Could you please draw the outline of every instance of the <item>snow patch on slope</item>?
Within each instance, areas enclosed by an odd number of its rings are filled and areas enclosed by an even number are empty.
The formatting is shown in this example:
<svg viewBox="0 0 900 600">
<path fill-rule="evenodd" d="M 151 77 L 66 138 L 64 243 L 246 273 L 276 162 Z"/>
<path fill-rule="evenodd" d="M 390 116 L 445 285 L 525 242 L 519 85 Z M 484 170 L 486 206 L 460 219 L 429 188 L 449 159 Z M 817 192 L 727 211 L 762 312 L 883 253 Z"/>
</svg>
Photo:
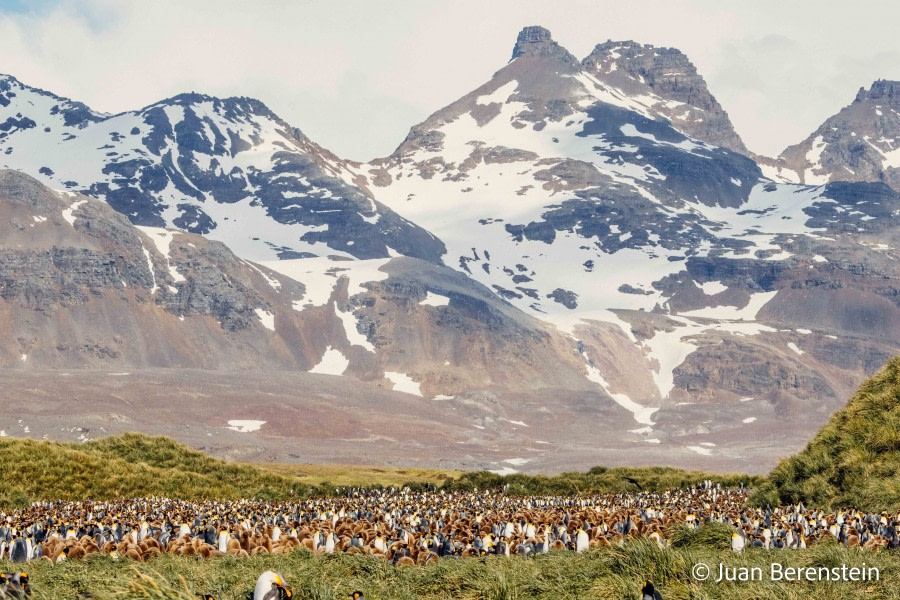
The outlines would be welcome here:
<svg viewBox="0 0 900 600">
<path fill-rule="evenodd" d="M 175 282 L 177 283 L 186 281 L 185 277 L 179 273 L 176 267 L 172 265 L 170 259 L 171 243 L 175 235 L 180 232 L 155 227 L 143 226 L 135 226 L 148 236 L 154 243 L 157 249 L 165 259 L 170 274 Z M 169 285 L 170 292 L 177 293 L 177 289 Z"/>
<path fill-rule="evenodd" d="M 349 365 L 349 360 L 338 349 L 334 349 L 329 345 L 319 363 L 308 371 L 311 373 L 334 375 L 343 375 Z"/>
<path fill-rule="evenodd" d="M 449 297 L 440 294 L 436 294 L 429 291 L 426 294 L 426 298 L 418 303 L 421 305 L 424 305 L 437 307 L 446 306 L 448 305 L 450 300 Z"/>
<path fill-rule="evenodd" d="M 393 390 L 422 397 L 422 394 L 420 390 L 420 383 L 415 382 L 409 375 L 403 373 L 386 371 L 384 376 L 393 383 Z"/>
<path fill-rule="evenodd" d="M 258 420 L 229 420 L 227 428 L 242 433 L 249 433 L 257 431 L 266 423 L 266 421 Z"/>
</svg>

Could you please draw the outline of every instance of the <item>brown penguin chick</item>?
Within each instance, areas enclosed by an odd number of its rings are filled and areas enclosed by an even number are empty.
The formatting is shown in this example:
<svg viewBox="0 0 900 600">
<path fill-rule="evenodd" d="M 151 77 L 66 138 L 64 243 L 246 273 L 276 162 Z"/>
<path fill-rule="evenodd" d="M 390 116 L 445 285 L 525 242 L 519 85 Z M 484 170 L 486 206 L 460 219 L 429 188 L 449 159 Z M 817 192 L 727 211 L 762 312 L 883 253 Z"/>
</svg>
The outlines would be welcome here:
<svg viewBox="0 0 900 600">
<path fill-rule="evenodd" d="M 89 541 L 84 542 L 81 546 L 84 550 L 86 555 L 91 554 L 99 553 L 100 549 L 94 540 L 90 539 Z"/>
<path fill-rule="evenodd" d="M 142 557 L 135 546 L 130 546 L 123 555 L 125 557 L 138 562 L 144 562 Z"/>
<path fill-rule="evenodd" d="M 415 562 L 411 557 L 404 556 L 396 561 L 396 565 L 398 568 L 402 568 L 411 566 L 415 566 Z"/>
</svg>

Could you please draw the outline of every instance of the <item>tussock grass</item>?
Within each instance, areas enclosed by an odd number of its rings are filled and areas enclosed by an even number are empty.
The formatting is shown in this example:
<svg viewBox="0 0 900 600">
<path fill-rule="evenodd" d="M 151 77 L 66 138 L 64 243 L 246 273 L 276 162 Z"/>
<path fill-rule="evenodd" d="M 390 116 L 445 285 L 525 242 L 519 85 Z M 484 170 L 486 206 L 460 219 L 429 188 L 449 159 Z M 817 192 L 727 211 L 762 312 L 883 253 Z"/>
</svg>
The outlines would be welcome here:
<svg viewBox="0 0 900 600">
<path fill-rule="evenodd" d="M 757 476 L 734 474 L 715 474 L 664 467 L 622 467 L 610 468 L 597 466 L 586 472 L 569 472 L 552 476 L 517 474 L 502 476 L 487 472 L 476 472 L 464 473 L 457 479 L 449 481 L 443 486 L 447 489 L 460 490 L 505 488 L 510 495 L 569 495 L 619 493 L 646 491 L 652 492 L 689 487 L 708 479 L 727 487 L 737 487 L 740 483 L 752 487 L 761 483 L 765 479 Z"/>
<path fill-rule="evenodd" d="M 718 550 L 727 550 L 731 548 L 731 537 L 734 529 L 728 525 L 723 523 L 714 522 L 706 524 L 699 528 L 690 528 L 684 525 L 676 525 L 668 534 L 669 541 L 674 548 L 710 548 Z"/>
<path fill-rule="evenodd" d="M 425 567 L 395 568 L 383 560 L 364 555 L 314 556 L 305 550 L 282 556 L 258 556 L 241 560 L 229 558 L 205 560 L 188 557 L 163 556 L 144 564 L 98 556 L 82 561 L 71 561 L 55 566 L 45 563 L 28 566 L 36 600 L 74 600 L 87 591 L 96 599 L 195 600 L 194 593 L 212 593 L 217 600 L 244 600 L 261 572 L 271 568 L 284 574 L 293 589 L 296 600 L 346 599 L 356 588 L 364 591 L 368 600 L 412 600 L 423 598 L 442 600 L 566 600 L 638 598 L 644 580 L 652 579 L 667 600 L 688 599 L 756 599 L 807 600 L 813 596 L 822 599 L 900 598 L 900 555 L 894 552 L 873 552 L 827 544 L 800 551 L 770 551 L 749 548 L 742 554 L 703 545 L 701 535 L 684 547 L 661 549 L 650 540 L 637 540 L 584 553 L 560 552 L 529 559 L 496 557 L 482 559 L 442 560 Z M 690 569 L 700 561 L 717 570 L 720 562 L 732 567 L 762 567 L 767 574 L 772 561 L 788 566 L 872 566 L 880 568 L 880 582 L 834 583 L 779 583 L 768 581 L 722 583 L 693 581 Z M 0 563 L 0 568 L 7 569 L 12 565 Z"/>
<path fill-rule="evenodd" d="M 388 487 L 417 486 L 430 484 L 439 487 L 446 482 L 459 478 L 463 472 L 434 469 L 331 464 L 262 464 L 254 465 L 259 468 L 281 475 L 292 477 L 306 485 L 325 488 L 333 487 L 376 486 Z"/>
<path fill-rule="evenodd" d="M 900 356 L 888 362 L 881 372 L 867 381 L 842 410 L 835 414 L 803 451 L 779 463 L 751 501 L 760 505 L 768 503 L 772 505 L 803 501 L 810 505 L 832 508 L 840 506 L 854 506 L 864 510 L 894 512 L 900 510 Z"/>
<path fill-rule="evenodd" d="M 28 499 L 76 500 L 89 498 L 106 499 L 160 495 L 201 499 L 233 499 L 243 497 L 276 498 L 289 496 L 292 488 L 299 488 L 297 493 L 308 492 L 306 488 L 290 478 L 245 465 L 229 463 L 209 457 L 166 438 L 127 434 L 81 445 L 22 439 L 0 438 L 0 481 L 4 482 L 4 498 L 0 496 L 0 504 L 20 505 Z"/>
</svg>

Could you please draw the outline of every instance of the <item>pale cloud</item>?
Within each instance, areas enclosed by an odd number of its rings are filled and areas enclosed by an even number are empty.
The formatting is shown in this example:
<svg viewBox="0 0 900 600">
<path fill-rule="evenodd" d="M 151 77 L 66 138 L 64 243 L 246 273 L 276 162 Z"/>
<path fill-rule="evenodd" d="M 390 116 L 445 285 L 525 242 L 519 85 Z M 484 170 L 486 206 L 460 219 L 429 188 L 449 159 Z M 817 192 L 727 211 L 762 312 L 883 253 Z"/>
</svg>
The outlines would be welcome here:
<svg viewBox="0 0 900 600">
<path fill-rule="evenodd" d="M 772 155 L 806 137 L 822 121 L 852 100 L 858 88 L 878 78 L 900 79 L 900 40 L 893 30 L 900 17 L 900 3 L 857 0 L 849 11 L 845 2 L 791 2 L 768 0 L 749 2 L 694 1 L 506 0 L 359 0 L 238 2 L 233 0 L 32 0 L 0 0 L 0 69 L 29 83 L 73 98 L 104 112 L 127 111 L 185 91 L 257 97 L 316 141 L 347 158 L 366 159 L 390 153 L 415 123 L 483 83 L 508 60 L 519 28 L 536 23 L 548 27 L 559 42 L 580 58 L 605 39 L 626 39 L 682 49 L 698 67 L 751 149 Z"/>
</svg>

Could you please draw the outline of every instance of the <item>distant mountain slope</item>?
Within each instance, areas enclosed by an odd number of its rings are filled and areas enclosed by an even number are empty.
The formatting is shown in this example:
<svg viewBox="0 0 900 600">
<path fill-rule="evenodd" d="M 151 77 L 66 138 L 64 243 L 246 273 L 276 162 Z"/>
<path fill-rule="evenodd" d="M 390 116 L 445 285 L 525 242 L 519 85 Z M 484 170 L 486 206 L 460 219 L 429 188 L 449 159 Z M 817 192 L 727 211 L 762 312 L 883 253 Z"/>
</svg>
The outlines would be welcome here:
<svg viewBox="0 0 900 600">
<path fill-rule="evenodd" d="M 461 273 L 414 258 L 354 260 L 327 258 L 290 260 L 256 264 L 237 257 L 225 246 L 199 235 L 152 227 L 137 227 L 102 202 L 69 192 L 55 192 L 17 171 L 0 172 L 0 368 L 39 369 L 76 367 L 127 370 L 134 368 L 237 369 L 258 368 L 309 371 L 378 382 L 420 395 L 445 395 L 494 386 L 508 391 L 539 386 L 587 390 L 586 368 L 562 335 L 513 307 Z"/>
<path fill-rule="evenodd" d="M 349 163 L 338 158 L 283 121 L 259 101 L 248 98 L 221 99 L 197 94 L 183 94 L 138 110 L 115 115 L 98 114 L 82 104 L 30 87 L 6 75 L 0 77 L 0 168 L 22 169 L 50 186 L 102 198 L 137 225 L 176 228 L 224 242 L 243 258 L 258 260 L 333 255 L 369 259 L 404 254 L 437 263 L 444 249 L 438 240 L 367 196 L 351 182 L 355 176 Z"/>
<path fill-rule="evenodd" d="M 802 500 L 811 506 L 840 507 L 853 507 L 863 510 L 897 512 L 900 508 L 900 357 L 895 357 L 877 375 L 866 381 L 845 407 L 834 415 L 803 451 L 780 462 L 759 491 L 756 500 L 787 503 Z"/>
<path fill-rule="evenodd" d="M 828 119 L 804 141 L 785 149 L 766 171 L 774 176 L 795 176 L 801 183 L 816 184 L 838 181 L 882 182 L 900 192 L 900 81 L 878 80 L 869 89 L 861 88 L 853 102 Z"/>
</svg>

